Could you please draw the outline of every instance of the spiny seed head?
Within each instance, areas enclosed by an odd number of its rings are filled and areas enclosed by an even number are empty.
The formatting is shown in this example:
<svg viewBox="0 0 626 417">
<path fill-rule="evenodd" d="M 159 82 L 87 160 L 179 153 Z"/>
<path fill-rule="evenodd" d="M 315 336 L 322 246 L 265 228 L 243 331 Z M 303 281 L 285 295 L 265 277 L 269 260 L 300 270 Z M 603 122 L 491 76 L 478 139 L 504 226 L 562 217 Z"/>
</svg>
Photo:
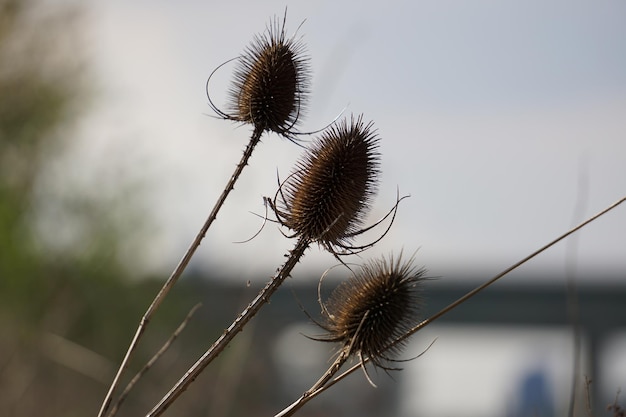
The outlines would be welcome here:
<svg viewBox="0 0 626 417">
<path fill-rule="evenodd" d="M 322 309 L 326 320 L 321 326 L 329 333 L 318 340 L 343 343 L 344 349 L 350 349 L 351 354 L 357 354 L 362 358 L 368 356 L 375 365 L 386 369 L 381 362 L 390 360 L 388 355 L 396 354 L 403 345 L 398 343 L 386 352 L 382 352 L 388 345 L 411 329 L 417 322 L 417 317 L 421 303 L 420 294 L 420 284 L 424 279 L 425 269 L 415 269 L 412 265 L 412 258 L 404 264 L 400 255 L 395 263 L 393 257 L 373 260 L 365 264 L 346 281 L 342 282 L 331 294 L 329 299 Z"/>
<path fill-rule="evenodd" d="M 357 118 L 352 117 L 349 124 L 346 119 L 324 131 L 298 163 L 295 171 L 285 183 L 283 197 L 284 206 L 278 213 L 281 222 L 295 232 L 296 236 L 316 242 L 332 251 L 333 246 L 344 247 L 351 237 L 358 233 L 358 229 L 369 207 L 377 188 L 379 173 L 379 139 L 373 129 L 373 123 L 364 124 L 361 115 Z"/>
<path fill-rule="evenodd" d="M 308 58 L 304 54 L 304 49 L 301 43 L 293 38 L 285 39 L 284 20 L 282 25 L 275 19 L 263 35 L 257 35 L 241 57 L 235 73 L 235 78 L 230 90 L 232 119 L 254 125 L 258 131 L 271 131 L 288 136 L 302 114 L 304 103 L 308 95 L 310 74 Z"/>
</svg>

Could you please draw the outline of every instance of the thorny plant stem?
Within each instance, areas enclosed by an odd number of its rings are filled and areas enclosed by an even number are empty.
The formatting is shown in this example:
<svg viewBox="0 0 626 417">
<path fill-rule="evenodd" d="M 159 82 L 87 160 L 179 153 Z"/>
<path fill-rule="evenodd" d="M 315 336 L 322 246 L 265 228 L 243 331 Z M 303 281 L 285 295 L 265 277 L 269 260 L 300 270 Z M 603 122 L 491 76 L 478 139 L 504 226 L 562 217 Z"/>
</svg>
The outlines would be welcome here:
<svg viewBox="0 0 626 417">
<path fill-rule="evenodd" d="M 328 383 L 332 377 L 336 374 L 346 361 L 348 359 L 350 352 L 346 349 L 342 349 L 342 350 L 337 358 L 334 362 L 324 374 L 310 389 L 303 393 L 301 397 L 274 417 L 286 417 L 291 416 L 298 410 L 316 393 Z"/>
<path fill-rule="evenodd" d="M 184 320 L 161 348 L 133 378 L 128 384 L 124 390 L 120 395 L 118 399 L 111 409 L 110 415 L 115 415 L 118 410 L 136 383 L 154 364 L 169 348 L 182 332 L 196 311 L 201 307 L 201 303 L 198 303 L 191 309 Z"/>
<path fill-rule="evenodd" d="M 361 327 L 369 314 L 368 310 L 363 316 L 354 336 L 353 336 L 349 345 L 343 347 L 333 364 L 327 370 L 310 389 L 303 393 L 301 397 L 285 409 L 275 417 L 286 417 L 291 416 L 306 403 L 307 399 L 314 393 L 327 384 L 330 379 L 338 372 L 353 352 L 353 345 L 356 335 L 360 331 Z M 361 357 L 360 352 L 358 357 Z"/>
<path fill-rule="evenodd" d="M 626 197 L 624 197 L 609 206 L 566 232 L 560 236 L 498 274 L 489 280 L 445 307 L 434 315 L 418 324 L 402 336 L 388 345 L 384 350 L 389 349 L 408 338 L 418 331 L 466 301 L 498 280 L 556 244 L 617 207 L 626 201 Z M 299 409 L 307 402 L 360 368 L 364 363 L 369 362 L 369 358 L 363 358 L 363 361 L 351 367 L 335 378 L 331 380 L 325 385 L 313 392 L 308 391 L 300 398 L 280 413 L 274 417 L 285 417 L 294 413 L 284 414 L 285 411 L 291 409 L 297 402 Z"/>
<path fill-rule="evenodd" d="M 184 271 L 201 242 L 225 201 L 230 192 L 234 189 L 234 185 L 245 167 L 248 163 L 254 149 L 260 140 L 263 130 L 255 128 L 241 159 L 231 177 L 204 224 L 186 252 L 174 270 L 152 302 L 146 311 L 131 342 L 124 358 L 121 363 L 116 375 L 102 404 L 98 417 L 104 417 L 111 403 L 113 394 L 120 382 L 121 376 L 128 365 L 128 363 L 137 346 L 139 341 L 151 319 L 154 314 L 171 289 L 176 283 Z M 114 413 L 110 413 L 106 416 L 112 417 Z"/>
<path fill-rule="evenodd" d="M 210 362 L 218 356 L 221 352 L 243 328 L 246 324 L 261 308 L 289 275 L 302 256 L 311 243 L 306 239 L 300 239 L 294 248 L 290 252 L 287 260 L 255 298 L 240 314 L 235 320 L 213 344 L 196 362 L 174 386 L 147 415 L 147 417 L 155 417 L 161 415 L 187 388 L 191 384 Z"/>
</svg>

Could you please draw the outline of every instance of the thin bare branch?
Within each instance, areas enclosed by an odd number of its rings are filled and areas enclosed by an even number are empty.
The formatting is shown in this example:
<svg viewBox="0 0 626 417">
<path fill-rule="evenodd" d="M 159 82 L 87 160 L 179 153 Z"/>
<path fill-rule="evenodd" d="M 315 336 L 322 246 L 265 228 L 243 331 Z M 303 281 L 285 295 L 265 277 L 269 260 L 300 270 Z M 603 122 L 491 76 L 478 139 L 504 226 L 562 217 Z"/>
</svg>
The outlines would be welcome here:
<svg viewBox="0 0 626 417">
<path fill-rule="evenodd" d="M 326 385 L 331 378 L 336 374 L 346 361 L 350 354 L 349 349 L 342 349 L 338 356 L 333 363 L 324 374 L 310 389 L 303 393 L 301 397 L 294 402 L 279 413 L 274 416 L 277 417 L 287 417 L 291 416 L 313 397 L 315 393 L 319 392 L 322 387 Z"/>
<path fill-rule="evenodd" d="M 255 129 L 239 163 L 204 224 L 179 263 L 158 293 L 145 313 L 141 320 L 137 330 L 121 363 L 116 375 L 102 404 L 98 417 L 102 417 L 106 415 L 112 400 L 113 395 L 120 381 L 121 376 L 128 365 L 130 359 L 136 348 L 141 337 L 155 312 L 183 273 L 195 252 L 199 246 L 230 192 L 234 189 L 234 185 L 247 164 L 255 147 L 259 143 L 263 130 Z"/>
<path fill-rule="evenodd" d="M 245 325 L 260 309 L 290 274 L 310 244 L 310 241 L 301 239 L 290 252 L 287 260 L 283 265 L 255 298 L 246 308 L 213 344 L 196 362 L 174 386 L 147 415 L 147 417 L 155 417 L 161 415 L 188 387 L 206 367 L 212 360 L 216 358 L 234 337 L 242 330 Z"/>
<path fill-rule="evenodd" d="M 431 317 L 417 325 L 406 334 L 389 345 L 387 349 L 392 347 L 411 336 L 419 330 L 466 301 L 511 272 L 564 239 L 615 208 L 626 201 L 626 197 L 624 197 L 583 222 L 569 230 L 560 236 L 498 274 L 486 282 L 463 296 Z"/>
<path fill-rule="evenodd" d="M 169 348 L 182 332 L 194 314 L 202 305 L 200 302 L 191 309 L 184 320 L 160 349 L 132 379 L 118 398 L 118 399 L 109 412 L 108 416 L 114 416 L 132 389 L 139 380 Z"/>
</svg>

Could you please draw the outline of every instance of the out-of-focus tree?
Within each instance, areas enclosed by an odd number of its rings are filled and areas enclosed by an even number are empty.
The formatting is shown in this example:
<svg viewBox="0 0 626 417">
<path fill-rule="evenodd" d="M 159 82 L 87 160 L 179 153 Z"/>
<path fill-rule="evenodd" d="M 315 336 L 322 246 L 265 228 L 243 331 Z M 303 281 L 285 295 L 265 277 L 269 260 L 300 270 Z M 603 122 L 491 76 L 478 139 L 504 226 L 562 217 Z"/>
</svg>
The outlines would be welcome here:
<svg viewBox="0 0 626 417">
<path fill-rule="evenodd" d="M 138 316 L 132 303 L 115 301 L 123 294 L 124 270 L 116 256 L 116 249 L 121 243 L 120 228 L 113 224 L 118 215 L 111 214 L 111 207 L 105 207 L 91 195 L 77 193 L 69 198 L 53 191 L 41 192 L 52 161 L 58 158 L 71 146 L 72 128 L 89 103 L 90 94 L 80 32 L 81 14 L 77 5 L 66 2 L 45 2 L 38 0 L 0 0 L 0 330 L 0 407 L 3 415 L 27 416 L 84 414 L 86 408 L 95 410 L 110 375 L 110 365 L 104 356 L 123 347 L 129 331 L 125 326 L 120 326 L 121 318 Z M 38 227 L 42 204 L 66 209 L 65 218 L 82 217 L 83 223 L 92 225 L 88 241 L 83 242 L 79 252 L 55 248 L 53 236 L 43 245 Z"/>
<path fill-rule="evenodd" d="M 44 174 L 48 161 L 58 155 L 65 142 L 64 131 L 75 118 L 86 92 L 81 81 L 81 65 L 80 50 L 75 47 L 73 39 L 76 35 L 72 27 L 76 19 L 69 8 L 53 13 L 38 6 L 35 0 L 0 0 L 0 273 L 4 306 L 14 309 L 24 306 L 27 311 L 35 311 L 30 303 L 46 293 L 41 288 L 42 253 L 38 253 L 33 227 L 35 187 Z"/>
</svg>

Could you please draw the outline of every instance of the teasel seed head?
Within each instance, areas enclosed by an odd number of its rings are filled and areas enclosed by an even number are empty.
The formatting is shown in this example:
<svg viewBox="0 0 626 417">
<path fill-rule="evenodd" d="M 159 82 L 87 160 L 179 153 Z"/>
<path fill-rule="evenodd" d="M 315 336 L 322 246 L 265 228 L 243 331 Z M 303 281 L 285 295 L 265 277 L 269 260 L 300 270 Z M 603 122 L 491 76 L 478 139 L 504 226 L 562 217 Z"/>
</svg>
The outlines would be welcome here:
<svg viewBox="0 0 626 417">
<path fill-rule="evenodd" d="M 322 307 L 324 323 L 319 324 L 329 333 L 315 340 L 341 343 L 344 349 L 348 349 L 350 354 L 355 354 L 362 360 L 369 357 L 373 364 L 384 369 L 391 369 L 386 366 L 384 362 L 393 361 L 392 356 L 400 351 L 404 344 L 399 343 L 384 351 L 389 345 L 416 325 L 422 301 L 420 296 L 421 284 L 425 279 L 426 269 L 416 269 L 413 265 L 413 258 L 403 263 L 401 254 L 395 261 L 392 255 L 387 259 L 383 257 L 366 263 L 347 280 L 341 283 L 331 294 L 328 300 Z"/>
<path fill-rule="evenodd" d="M 238 66 L 235 71 L 234 80 L 230 90 L 230 105 L 231 119 L 253 125 L 257 131 L 272 131 L 290 137 L 293 133 L 293 129 L 301 117 L 309 91 L 310 75 L 309 62 L 301 42 L 294 38 L 286 38 L 283 19 L 282 26 L 275 18 L 262 35 L 256 35 L 253 41 L 240 57 Z"/>
<path fill-rule="evenodd" d="M 379 173 L 379 139 L 374 130 L 372 122 L 365 124 L 360 116 L 349 121 L 344 120 L 326 129 L 307 151 L 303 159 L 298 162 L 295 170 L 281 187 L 278 194 L 283 198 L 279 207 L 273 206 L 280 222 L 292 230 L 296 236 L 319 244 L 335 254 L 335 248 L 346 248 L 351 238 L 359 233 L 359 227 L 370 206 L 377 189 Z"/>
</svg>

